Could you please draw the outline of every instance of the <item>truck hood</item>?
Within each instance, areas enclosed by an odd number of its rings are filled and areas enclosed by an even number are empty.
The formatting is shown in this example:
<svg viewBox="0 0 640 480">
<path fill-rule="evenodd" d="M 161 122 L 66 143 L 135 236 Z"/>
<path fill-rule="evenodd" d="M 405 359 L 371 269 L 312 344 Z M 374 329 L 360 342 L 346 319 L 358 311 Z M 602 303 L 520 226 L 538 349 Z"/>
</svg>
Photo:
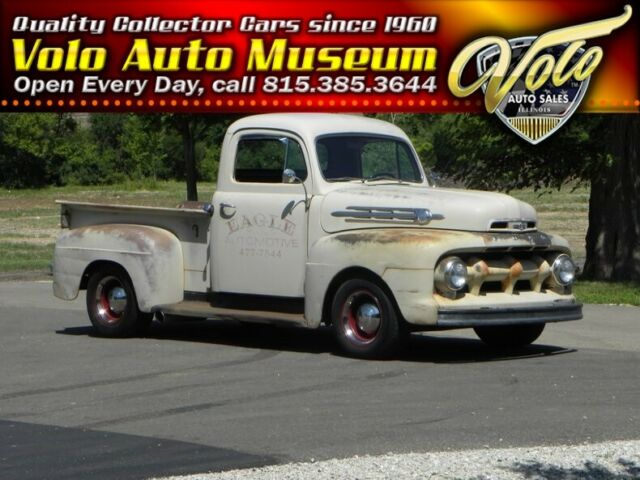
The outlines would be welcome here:
<svg viewBox="0 0 640 480">
<path fill-rule="evenodd" d="M 324 230 L 330 233 L 355 229 L 395 226 L 471 231 L 521 232 L 535 230 L 537 222 L 536 213 L 533 207 L 505 194 L 479 191 L 393 184 L 359 184 L 349 183 L 343 187 L 332 191 L 323 197 L 321 211 L 321 223 Z M 433 217 L 429 220 L 423 215 L 426 208 Z"/>
</svg>

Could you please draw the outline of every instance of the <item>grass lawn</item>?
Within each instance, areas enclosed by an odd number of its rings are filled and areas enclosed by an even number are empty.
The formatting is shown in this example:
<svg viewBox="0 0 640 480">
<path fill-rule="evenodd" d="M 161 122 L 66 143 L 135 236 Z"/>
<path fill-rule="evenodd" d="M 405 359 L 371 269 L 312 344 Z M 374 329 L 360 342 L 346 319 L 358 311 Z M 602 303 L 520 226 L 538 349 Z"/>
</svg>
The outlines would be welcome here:
<svg viewBox="0 0 640 480">
<path fill-rule="evenodd" d="M 578 281 L 575 285 L 573 289 L 576 296 L 581 302 L 586 303 L 609 304 L 622 304 L 640 306 L 640 283 L 632 282 L 618 282 L 614 283 L 591 281 Z"/>
<path fill-rule="evenodd" d="M 536 208 L 538 215 L 539 228 L 544 232 L 558 234 L 563 237 L 569 242 L 573 256 L 579 264 L 583 264 L 586 257 L 585 244 L 585 238 L 588 225 L 588 211 L 589 187 L 579 186 L 575 188 L 567 186 L 560 190 L 534 192 L 533 190 L 516 190 L 509 193 L 513 196 L 532 205 Z"/>
<path fill-rule="evenodd" d="M 154 182 L 143 185 L 133 183 L 95 187 L 88 186 L 52 187 L 41 189 L 13 190 L 0 189 L 0 273 L 7 273 L 25 271 L 47 271 L 52 260 L 53 246 L 59 230 L 59 206 L 55 205 L 55 200 L 72 200 L 118 204 L 128 204 L 173 207 L 186 198 L 186 190 L 184 182 Z M 200 199 L 210 200 L 216 186 L 211 183 L 199 183 L 198 188 Z"/>
<path fill-rule="evenodd" d="M 59 227 L 59 208 L 53 201 L 61 199 L 120 204 L 127 204 L 172 207 L 186 198 L 184 182 L 158 182 L 142 186 L 135 183 L 96 187 L 73 186 L 60 188 L 53 187 L 31 190 L 12 190 L 0 189 L 0 241 L 24 243 L 53 243 Z M 514 196 L 533 205 L 538 210 L 540 230 L 559 234 L 569 241 L 574 255 L 579 261 L 585 257 L 584 242 L 587 225 L 588 203 L 589 188 L 581 187 L 574 189 L 568 187 L 561 190 L 541 193 L 530 190 L 521 190 L 510 192 Z M 215 185 L 211 183 L 199 183 L 199 196 L 201 200 L 209 200 L 215 189 Z"/>
<path fill-rule="evenodd" d="M 35 244 L 24 242 L 8 242 L 0 240 L 0 273 L 8 273 L 24 271 L 33 271 L 48 270 L 53 254 L 53 243 L 39 244 Z"/>
<path fill-rule="evenodd" d="M 47 271 L 52 258 L 53 246 L 59 227 L 59 208 L 53 201 L 60 199 L 107 203 L 173 207 L 187 197 L 184 182 L 154 182 L 148 185 L 126 184 L 97 187 L 73 186 L 60 188 L 52 187 L 34 190 L 12 190 L 0 189 L 0 273 L 28 271 Z M 588 221 L 588 204 L 589 190 L 585 187 L 566 187 L 558 191 L 535 192 L 531 190 L 520 190 L 509 193 L 514 196 L 533 205 L 538 211 L 540 229 L 546 232 L 559 234 L 569 241 L 575 258 L 582 264 L 585 256 L 584 240 Z M 640 285 L 631 283 L 609 284 L 581 281 L 574 287 L 578 298 L 584 303 L 607 303 L 640 305 Z M 209 200 L 215 189 L 215 184 L 201 182 L 198 186 L 200 200 Z"/>
</svg>

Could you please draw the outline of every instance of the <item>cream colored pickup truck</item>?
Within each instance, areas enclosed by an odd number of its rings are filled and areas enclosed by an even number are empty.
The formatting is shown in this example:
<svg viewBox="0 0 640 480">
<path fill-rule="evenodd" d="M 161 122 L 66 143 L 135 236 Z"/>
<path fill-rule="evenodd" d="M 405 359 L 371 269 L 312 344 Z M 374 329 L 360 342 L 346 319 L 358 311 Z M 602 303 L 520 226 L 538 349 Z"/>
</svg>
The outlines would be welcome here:
<svg viewBox="0 0 640 480">
<path fill-rule="evenodd" d="M 223 143 L 217 189 L 210 203 L 188 203 L 173 209 L 60 202 L 62 228 L 55 250 L 53 291 L 58 298 L 72 300 L 85 288 L 88 313 L 94 328 L 104 336 L 125 336 L 140 333 L 155 317 L 235 318 L 242 321 L 292 324 L 312 328 L 330 324 L 342 349 L 352 355 L 368 357 L 390 355 L 409 331 L 472 327 L 488 345 L 521 346 L 537 340 L 547 322 L 581 319 L 581 306 L 570 292 L 576 270 L 565 239 L 538 231 L 534 208 L 505 194 L 438 188 L 430 184 L 407 136 L 392 124 L 359 116 L 320 114 L 269 114 L 244 118 L 230 126 Z"/>
</svg>

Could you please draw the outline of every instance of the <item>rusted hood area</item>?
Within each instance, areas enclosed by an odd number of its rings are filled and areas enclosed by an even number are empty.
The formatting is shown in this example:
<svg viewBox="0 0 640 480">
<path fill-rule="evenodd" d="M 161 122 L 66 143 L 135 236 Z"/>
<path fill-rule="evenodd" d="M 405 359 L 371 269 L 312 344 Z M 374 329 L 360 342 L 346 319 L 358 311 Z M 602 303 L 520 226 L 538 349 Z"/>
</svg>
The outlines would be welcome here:
<svg viewBox="0 0 640 480">
<path fill-rule="evenodd" d="M 326 237 L 312 248 L 310 258 L 311 263 L 327 263 L 328 258 L 332 262 L 338 263 L 355 264 L 364 261 L 387 267 L 433 269 L 438 259 L 449 252 L 466 253 L 494 252 L 504 254 L 529 252 L 568 251 L 568 243 L 560 237 L 539 232 L 519 233 L 499 233 L 467 232 L 438 229 L 392 228 L 366 229 L 340 232 Z"/>
<path fill-rule="evenodd" d="M 435 245 L 444 246 L 449 246 L 451 250 L 464 250 L 471 249 L 477 251 L 493 250 L 506 251 L 513 249 L 520 251 L 545 249 L 550 247 L 565 249 L 568 245 L 566 241 L 560 237 L 541 232 L 521 233 L 486 233 L 451 231 L 437 229 L 421 230 L 406 228 L 387 228 L 385 229 L 369 229 L 338 233 L 330 237 L 331 241 L 341 243 L 346 246 L 353 246 L 365 244 L 381 246 L 388 245 L 409 245 L 430 247 Z"/>
<path fill-rule="evenodd" d="M 535 210 L 529 205 L 505 194 L 469 190 L 436 188 L 432 187 L 377 183 L 359 184 L 352 182 L 327 194 L 323 199 L 322 212 L 322 228 L 329 233 L 357 229 L 390 226 L 483 232 L 489 231 L 500 222 L 518 222 L 518 228 L 529 228 L 537 221 Z M 424 220 L 424 209 L 431 218 Z M 371 215 L 367 218 L 366 209 L 370 209 Z M 418 209 L 415 220 L 413 212 Z"/>
</svg>

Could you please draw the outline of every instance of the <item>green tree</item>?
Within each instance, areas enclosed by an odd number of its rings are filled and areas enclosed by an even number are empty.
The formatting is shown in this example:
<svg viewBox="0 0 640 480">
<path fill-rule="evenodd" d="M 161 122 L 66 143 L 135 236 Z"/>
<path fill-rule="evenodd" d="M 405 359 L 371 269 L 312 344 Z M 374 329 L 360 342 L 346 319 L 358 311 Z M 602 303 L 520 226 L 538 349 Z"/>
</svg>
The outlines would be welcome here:
<svg viewBox="0 0 640 480">
<path fill-rule="evenodd" d="M 79 128 L 72 134 L 68 136 L 58 149 L 65 160 L 60 168 L 61 184 L 88 185 L 96 185 L 112 183 L 124 179 L 115 172 L 110 158 L 103 155 L 90 130 Z"/>
<path fill-rule="evenodd" d="M 594 278 L 620 280 L 640 280 L 640 119 L 638 115 L 609 115 L 600 136 L 606 154 L 604 160 L 596 169 L 592 169 L 590 178 L 591 190 L 589 205 L 589 226 L 586 239 L 587 259 L 585 266 L 585 273 Z"/>
<path fill-rule="evenodd" d="M 0 178 L 0 184 L 5 187 L 14 188 L 37 187 L 53 184 L 59 184 L 61 180 L 61 168 L 65 161 L 66 143 L 69 137 L 76 129 L 76 123 L 69 114 L 19 113 L 5 113 L 0 115 L 0 170 L 2 174 Z"/>
<path fill-rule="evenodd" d="M 215 180 L 219 162 L 220 148 L 227 126 L 236 117 L 216 115 L 158 114 L 143 115 L 106 113 L 90 115 L 88 128 L 84 128 L 76 122 L 71 114 L 31 113 L 0 113 L 0 185 L 11 188 L 38 187 L 54 184 L 109 184 L 129 179 L 136 180 L 164 178 L 187 178 L 188 199 L 197 198 L 197 183 L 198 179 Z"/>
<path fill-rule="evenodd" d="M 530 145 L 509 131 L 494 117 L 474 115 L 444 115 L 433 124 L 433 146 L 436 159 L 435 169 L 460 181 L 473 188 L 508 190 L 518 188 L 558 188 L 570 181 L 585 181 L 591 184 L 589 223 L 586 246 L 588 250 L 584 273 L 593 278 L 605 280 L 640 280 L 640 171 L 638 153 L 638 137 L 640 119 L 635 115 L 577 115 L 551 137 L 538 145 Z"/>
<path fill-rule="evenodd" d="M 203 144 L 209 145 L 222 143 L 227 126 L 238 116 L 230 115 L 175 114 L 147 115 L 146 120 L 148 128 L 162 129 L 165 134 L 178 134 L 181 139 L 182 153 L 184 164 L 184 175 L 187 187 L 187 200 L 198 201 L 197 182 L 199 178 L 198 171 L 198 152 L 210 154 L 206 147 L 197 148 Z M 215 163 L 209 157 L 210 164 L 215 167 Z"/>
<path fill-rule="evenodd" d="M 167 157 L 167 152 L 163 147 L 164 133 L 160 130 L 146 127 L 148 123 L 143 115 L 128 115 L 123 124 L 123 129 L 121 134 L 118 139 L 123 156 L 126 160 L 127 171 L 129 172 L 129 178 L 140 180 L 149 178 L 157 181 Z"/>
<path fill-rule="evenodd" d="M 412 139 L 412 143 L 420 159 L 425 166 L 429 168 L 433 167 L 433 137 L 432 132 L 434 124 L 438 121 L 439 116 L 424 114 L 412 114 L 391 113 L 387 114 L 375 114 L 370 116 L 392 123 L 400 128 Z"/>
</svg>

